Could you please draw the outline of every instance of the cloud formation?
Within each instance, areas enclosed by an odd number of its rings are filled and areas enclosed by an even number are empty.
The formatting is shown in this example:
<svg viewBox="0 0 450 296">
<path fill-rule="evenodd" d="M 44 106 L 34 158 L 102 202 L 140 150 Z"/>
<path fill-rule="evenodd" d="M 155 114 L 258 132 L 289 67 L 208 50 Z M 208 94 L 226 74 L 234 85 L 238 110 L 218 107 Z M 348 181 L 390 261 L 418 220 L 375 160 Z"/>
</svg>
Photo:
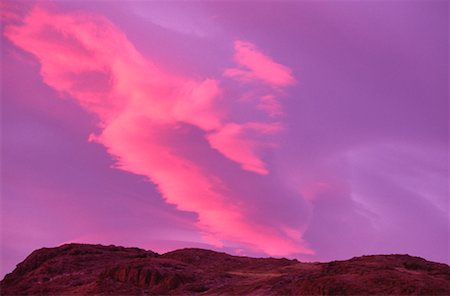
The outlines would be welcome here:
<svg viewBox="0 0 450 296">
<path fill-rule="evenodd" d="M 208 135 L 208 140 L 212 147 L 218 150 L 225 156 L 241 165 L 242 169 L 263 175 L 267 175 L 269 172 L 263 161 L 258 157 L 257 152 L 268 145 L 267 143 L 262 143 L 251 139 L 253 133 L 263 134 L 271 134 L 276 133 L 281 130 L 281 126 L 279 124 L 271 123 L 264 123 L 250 122 L 243 124 L 229 123 L 216 132 L 212 133 Z"/>
<path fill-rule="evenodd" d="M 223 73 L 230 78 L 249 80 L 275 89 L 260 97 L 261 103 L 256 107 L 262 109 L 270 116 L 262 121 L 237 121 L 224 109 L 218 103 L 224 100 L 221 81 L 213 78 L 198 79 L 182 76 L 166 71 L 156 61 L 143 56 L 120 30 L 104 17 L 85 13 L 64 14 L 51 12 L 36 6 L 20 25 L 10 25 L 5 28 L 5 36 L 17 46 L 33 54 L 39 61 L 44 82 L 62 95 L 75 98 L 81 106 L 98 118 L 99 133 L 91 135 L 90 139 L 104 145 L 116 162 L 117 168 L 146 177 L 155 184 L 166 201 L 177 206 L 178 210 L 194 212 L 198 215 L 197 226 L 203 231 L 205 240 L 218 246 L 222 245 L 224 240 L 234 241 L 271 255 L 282 255 L 313 252 L 301 240 L 302 230 L 283 222 L 271 223 L 256 220 L 243 197 L 219 172 L 210 169 L 205 163 L 203 152 L 218 151 L 223 157 L 240 165 L 243 170 L 260 175 L 270 174 L 268 166 L 261 156 L 261 152 L 274 146 L 269 137 L 282 130 L 282 124 L 271 119 L 282 114 L 281 108 L 276 98 L 280 89 L 294 83 L 290 69 L 275 62 L 269 57 L 263 54 L 251 42 L 235 41 L 235 60 L 240 68 L 230 68 Z M 261 208 L 267 207 L 261 199 Z M 219 155 L 213 155 L 219 160 Z"/>
<path fill-rule="evenodd" d="M 234 58 L 239 67 L 237 68 L 230 68 L 225 71 L 224 75 L 241 79 L 244 81 L 262 81 L 274 87 L 283 87 L 291 85 L 295 82 L 292 72 L 288 67 L 275 62 L 268 56 L 259 51 L 255 45 L 246 41 L 238 40 L 234 42 L 234 47 L 235 51 Z"/>
</svg>

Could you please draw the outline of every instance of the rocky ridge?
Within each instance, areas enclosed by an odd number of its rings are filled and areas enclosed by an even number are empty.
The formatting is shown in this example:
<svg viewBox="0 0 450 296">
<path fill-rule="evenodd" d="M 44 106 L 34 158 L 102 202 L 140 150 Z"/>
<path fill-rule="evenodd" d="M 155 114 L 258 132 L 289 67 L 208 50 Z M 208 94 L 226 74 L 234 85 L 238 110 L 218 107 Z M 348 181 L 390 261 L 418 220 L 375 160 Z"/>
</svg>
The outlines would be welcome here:
<svg viewBox="0 0 450 296">
<path fill-rule="evenodd" d="M 450 295 L 450 267 L 445 264 L 430 262 L 424 259 L 407 255 L 375 255 L 356 257 L 349 260 L 324 263 L 303 263 L 296 260 L 240 257 L 203 249 L 183 249 L 161 254 L 137 248 L 79 244 L 69 244 L 54 248 L 45 248 L 34 251 L 0 282 L 0 295 L 167 295 L 171 294 L 186 295 L 198 294 L 213 295 L 351 295 L 371 294 L 384 295 L 390 294 L 403 295 Z"/>
</svg>

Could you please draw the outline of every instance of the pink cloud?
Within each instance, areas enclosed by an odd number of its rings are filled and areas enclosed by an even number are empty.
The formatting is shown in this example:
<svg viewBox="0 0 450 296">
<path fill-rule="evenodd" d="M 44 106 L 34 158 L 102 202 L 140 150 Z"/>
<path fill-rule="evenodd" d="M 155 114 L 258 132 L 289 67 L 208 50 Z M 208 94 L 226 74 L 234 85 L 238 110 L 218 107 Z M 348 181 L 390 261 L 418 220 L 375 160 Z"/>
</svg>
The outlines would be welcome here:
<svg viewBox="0 0 450 296">
<path fill-rule="evenodd" d="M 267 143 L 262 143 L 256 139 L 252 139 L 252 136 L 255 132 L 261 134 L 270 134 L 278 132 L 281 128 L 280 124 L 272 123 L 265 124 L 261 123 L 249 123 L 243 124 L 229 123 L 219 130 L 208 135 L 208 140 L 212 147 L 216 149 L 230 159 L 240 164 L 243 169 L 249 171 L 264 175 L 268 174 L 269 172 L 264 163 L 258 155 L 258 150 L 270 144 Z"/>
<path fill-rule="evenodd" d="M 235 61 L 241 68 L 229 68 L 224 73 L 225 76 L 231 77 L 247 81 L 259 80 L 273 87 L 283 87 L 291 85 L 295 82 L 290 69 L 283 65 L 276 63 L 268 56 L 259 51 L 255 45 L 249 42 L 238 40 L 234 44 L 235 53 L 234 58 Z"/>
<path fill-rule="evenodd" d="M 280 117 L 283 113 L 283 109 L 279 100 L 284 88 L 294 84 L 296 81 L 292 75 L 292 71 L 289 68 L 274 61 L 268 56 L 263 53 L 252 43 L 245 41 L 238 40 L 234 42 L 234 61 L 237 63 L 238 67 L 226 69 L 223 74 L 224 76 L 236 79 L 236 80 L 245 84 L 250 83 L 254 86 L 255 84 L 260 83 L 259 88 L 263 87 L 264 95 L 253 93 L 249 93 L 245 95 L 245 100 L 256 100 L 256 107 L 272 118 Z"/>
<path fill-rule="evenodd" d="M 264 111 L 271 117 L 277 117 L 282 115 L 283 113 L 282 107 L 276 96 L 272 95 L 266 95 L 261 97 L 260 96 L 260 101 L 257 106 L 257 108 Z"/>
<path fill-rule="evenodd" d="M 254 222 L 247 214 L 248 210 L 237 201 L 234 194 L 220 178 L 208 171 L 198 160 L 185 156 L 183 148 L 178 141 L 184 131 L 180 127 L 188 126 L 203 133 L 211 146 L 231 160 L 240 164 L 243 169 L 260 174 L 268 174 L 268 168 L 259 155 L 259 151 L 270 146 L 263 137 L 277 132 L 281 129 L 281 124 L 270 122 L 249 122 L 237 124 L 217 105 L 222 93 L 219 80 L 209 78 L 201 80 L 168 73 L 156 62 L 142 56 L 121 31 L 104 17 L 82 13 L 57 14 L 36 7 L 23 21 L 23 25 L 11 25 L 5 28 L 5 36 L 17 46 L 33 54 L 41 63 L 41 74 L 45 83 L 64 95 L 72 96 L 88 111 L 96 115 L 99 120 L 100 133 L 89 138 L 104 145 L 116 161 L 116 166 L 123 170 L 146 177 L 155 184 L 166 201 L 177 206 L 179 210 L 194 212 L 198 215 L 197 225 L 204 233 L 204 239 L 219 246 L 223 240 L 237 241 L 254 249 L 274 255 L 284 255 L 292 253 L 312 253 L 299 238 L 292 234 L 300 234 L 289 228 L 279 232 L 277 227 Z M 249 68 L 251 76 L 276 86 L 284 86 L 294 82 L 288 68 L 273 62 L 270 58 L 258 52 L 249 42 L 237 41 L 235 45 L 238 52 L 235 58 L 239 64 Z"/>
</svg>

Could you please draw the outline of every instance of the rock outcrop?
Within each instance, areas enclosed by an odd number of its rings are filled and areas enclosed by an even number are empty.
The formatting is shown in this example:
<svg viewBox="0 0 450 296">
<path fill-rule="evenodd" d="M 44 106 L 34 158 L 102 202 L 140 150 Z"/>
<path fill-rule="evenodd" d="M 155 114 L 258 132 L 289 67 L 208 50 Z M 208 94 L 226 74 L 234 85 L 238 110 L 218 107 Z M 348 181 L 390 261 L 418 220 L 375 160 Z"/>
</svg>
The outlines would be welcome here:
<svg viewBox="0 0 450 296">
<path fill-rule="evenodd" d="M 202 294 L 281 295 L 353 295 L 372 294 L 385 295 L 389 294 L 404 295 L 450 295 L 450 267 L 445 264 L 430 262 L 418 257 L 403 255 L 375 255 L 358 257 L 344 261 L 335 261 L 327 263 L 303 263 L 296 260 L 240 257 L 202 249 L 184 249 L 171 252 L 162 255 L 141 249 L 110 246 L 75 244 L 69 244 L 58 247 L 36 250 L 1 281 L 0 295 L 158 295 L 177 294 L 181 295 Z"/>
</svg>

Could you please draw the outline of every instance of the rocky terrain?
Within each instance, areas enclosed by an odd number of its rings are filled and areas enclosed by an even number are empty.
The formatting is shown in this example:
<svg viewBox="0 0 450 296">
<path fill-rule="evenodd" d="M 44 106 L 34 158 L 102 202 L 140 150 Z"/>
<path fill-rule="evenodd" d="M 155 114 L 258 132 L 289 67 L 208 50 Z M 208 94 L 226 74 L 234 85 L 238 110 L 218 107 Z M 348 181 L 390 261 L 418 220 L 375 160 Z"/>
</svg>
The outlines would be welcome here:
<svg viewBox="0 0 450 296">
<path fill-rule="evenodd" d="M 36 250 L 1 281 L 0 295 L 159 295 L 176 294 L 189 295 L 194 294 L 217 295 L 351 295 L 373 294 L 382 295 L 390 294 L 403 295 L 450 295 L 450 266 L 443 264 L 430 262 L 418 257 L 413 257 L 406 255 L 377 255 L 358 257 L 344 261 L 335 261 L 327 263 L 302 263 L 296 260 L 240 257 L 202 249 L 182 249 L 160 255 L 154 252 L 140 249 L 97 245 L 69 244 L 58 247 Z"/>
</svg>

